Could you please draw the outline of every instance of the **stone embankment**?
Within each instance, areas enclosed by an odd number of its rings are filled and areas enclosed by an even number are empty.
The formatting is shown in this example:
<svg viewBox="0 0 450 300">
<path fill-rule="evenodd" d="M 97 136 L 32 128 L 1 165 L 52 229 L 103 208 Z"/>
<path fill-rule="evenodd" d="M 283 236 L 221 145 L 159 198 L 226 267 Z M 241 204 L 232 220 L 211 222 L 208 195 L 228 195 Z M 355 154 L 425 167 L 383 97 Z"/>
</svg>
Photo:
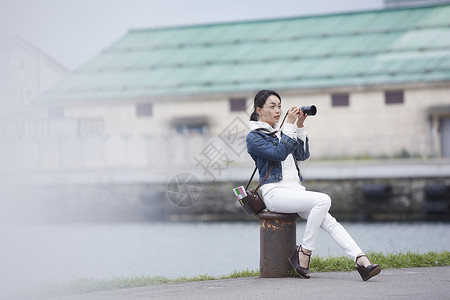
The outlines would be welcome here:
<svg viewBox="0 0 450 300">
<path fill-rule="evenodd" d="M 197 170 L 178 172 L 172 170 L 160 171 L 143 170 L 135 171 L 123 171 L 85 172 L 42 175 L 24 188 L 14 188 L 3 194 L 3 199 L 11 199 L 2 203 L 6 209 L 5 218 L 35 220 L 75 222 L 80 221 L 215 221 L 258 220 L 254 217 L 247 217 L 234 196 L 232 188 L 246 183 L 252 169 L 247 167 L 227 170 L 221 177 L 211 181 Z M 331 213 L 342 220 L 408 221 L 427 220 L 450 220 L 450 161 L 444 159 L 438 161 L 327 162 L 305 163 L 302 168 L 305 179 L 304 184 L 308 190 L 319 191 L 329 194 L 333 200 Z"/>
</svg>

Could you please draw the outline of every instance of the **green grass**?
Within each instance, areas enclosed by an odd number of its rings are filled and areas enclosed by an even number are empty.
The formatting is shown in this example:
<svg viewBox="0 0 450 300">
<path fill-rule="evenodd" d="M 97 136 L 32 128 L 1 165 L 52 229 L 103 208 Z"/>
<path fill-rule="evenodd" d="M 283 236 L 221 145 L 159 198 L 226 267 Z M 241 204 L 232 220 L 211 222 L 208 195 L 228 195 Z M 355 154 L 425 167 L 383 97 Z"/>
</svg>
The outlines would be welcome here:
<svg viewBox="0 0 450 300">
<path fill-rule="evenodd" d="M 259 276 L 259 270 L 247 270 L 243 271 L 236 271 L 231 274 L 217 277 L 206 274 L 193 277 L 179 277 L 174 279 L 156 276 L 142 276 L 120 277 L 109 279 L 77 278 L 65 283 L 49 283 L 39 288 L 39 293 L 48 296 L 57 296 L 117 289 L 148 286 L 166 284 L 173 284 L 197 281 L 216 280 L 223 279 L 249 277 L 255 277 Z M 450 265 L 450 251 L 438 252 L 429 252 L 424 254 L 420 254 L 408 251 L 404 253 L 391 253 L 385 254 L 373 252 L 367 253 L 372 263 L 380 264 L 383 269 L 446 266 Z M 351 271 L 355 270 L 354 263 L 351 259 L 344 257 L 316 257 L 312 256 L 310 266 L 311 272 Z M 288 275 L 293 276 L 297 276 L 293 270 Z"/>
<path fill-rule="evenodd" d="M 388 269 L 421 267 L 450 266 L 450 251 L 438 252 L 430 252 L 423 254 L 408 251 L 404 253 L 390 253 L 386 254 L 374 252 L 366 253 L 373 264 L 380 264 L 381 268 Z M 350 259 L 346 257 L 317 257 L 311 256 L 310 268 L 311 272 L 351 271 L 355 270 L 355 263 Z M 292 270 L 289 275 L 296 276 L 295 272 Z"/>
</svg>

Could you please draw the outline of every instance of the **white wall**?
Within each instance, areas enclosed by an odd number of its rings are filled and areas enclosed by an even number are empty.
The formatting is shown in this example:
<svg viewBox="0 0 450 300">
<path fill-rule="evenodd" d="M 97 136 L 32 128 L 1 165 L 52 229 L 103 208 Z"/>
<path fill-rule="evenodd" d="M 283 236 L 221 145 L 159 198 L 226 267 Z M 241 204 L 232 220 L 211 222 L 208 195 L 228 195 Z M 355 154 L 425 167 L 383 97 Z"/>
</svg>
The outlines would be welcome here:
<svg viewBox="0 0 450 300">
<path fill-rule="evenodd" d="M 173 165 L 196 165 L 196 160 L 211 143 L 236 164 L 248 164 L 248 156 L 244 147 L 243 152 L 236 148 L 237 142 L 230 146 L 224 138 L 233 127 L 240 130 L 241 137 L 245 138 L 250 113 L 252 109 L 253 95 L 248 95 L 247 100 L 249 108 L 248 112 L 229 112 L 229 98 L 214 96 L 209 99 L 195 99 L 188 101 L 154 103 L 153 116 L 141 118 L 136 117 L 134 104 L 115 104 L 100 106 L 68 107 L 64 110 L 66 118 L 73 119 L 93 118 L 104 119 L 104 135 L 80 138 L 76 137 L 55 141 L 50 138 L 43 144 L 35 145 L 29 149 L 36 149 L 40 147 L 41 165 L 51 168 L 66 167 L 87 168 L 132 167 L 151 167 Z M 359 91 L 350 93 L 350 105 L 346 107 L 332 107 L 329 93 L 302 94 L 290 92 L 285 95 L 281 92 L 284 113 L 291 106 L 316 104 L 319 114 L 308 118 L 306 124 L 311 146 L 311 159 L 328 159 L 366 157 L 398 157 L 403 153 L 422 158 L 439 156 L 439 137 L 428 112 L 429 107 L 450 105 L 450 88 L 418 89 L 411 88 L 404 91 L 404 104 L 385 105 L 384 90 Z M 180 136 L 170 129 L 171 120 L 180 117 L 197 117 L 207 117 L 211 129 L 209 135 L 199 136 Z"/>
</svg>

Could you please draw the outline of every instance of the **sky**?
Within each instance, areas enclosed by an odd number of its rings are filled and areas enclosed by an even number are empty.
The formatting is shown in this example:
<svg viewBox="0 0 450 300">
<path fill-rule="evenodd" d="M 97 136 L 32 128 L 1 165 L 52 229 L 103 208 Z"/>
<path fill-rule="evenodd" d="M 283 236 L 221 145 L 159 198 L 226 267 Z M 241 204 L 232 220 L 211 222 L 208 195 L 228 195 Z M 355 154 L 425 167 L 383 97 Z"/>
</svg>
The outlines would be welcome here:
<svg viewBox="0 0 450 300">
<path fill-rule="evenodd" d="M 0 0 L 0 41 L 16 36 L 20 36 L 41 50 L 69 70 L 74 70 L 107 48 L 127 33 L 129 29 L 163 27 L 265 19 L 334 13 L 341 12 L 368 10 L 383 8 L 383 0 L 282 0 L 272 1 L 250 0 L 229 0 L 225 1 L 203 0 L 48 0 Z"/>
</svg>

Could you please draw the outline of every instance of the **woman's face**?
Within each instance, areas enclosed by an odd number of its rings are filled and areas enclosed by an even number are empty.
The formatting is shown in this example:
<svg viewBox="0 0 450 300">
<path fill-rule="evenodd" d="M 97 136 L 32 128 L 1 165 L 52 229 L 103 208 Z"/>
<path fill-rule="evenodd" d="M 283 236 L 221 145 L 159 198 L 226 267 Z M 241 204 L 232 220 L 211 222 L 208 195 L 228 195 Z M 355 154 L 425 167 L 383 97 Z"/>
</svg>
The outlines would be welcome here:
<svg viewBox="0 0 450 300">
<path fill-rule="evenodd" d="M 265 105 L 261 108 L 257 108 L 256 110 L 259 116 L 259 120 L 267 123 L 273 127 L 274 127 L 275 123 L 279 121 L 281 113 L 281 101 L 274 95 L 270 95 L 266 100 Z"/>
</svg>

